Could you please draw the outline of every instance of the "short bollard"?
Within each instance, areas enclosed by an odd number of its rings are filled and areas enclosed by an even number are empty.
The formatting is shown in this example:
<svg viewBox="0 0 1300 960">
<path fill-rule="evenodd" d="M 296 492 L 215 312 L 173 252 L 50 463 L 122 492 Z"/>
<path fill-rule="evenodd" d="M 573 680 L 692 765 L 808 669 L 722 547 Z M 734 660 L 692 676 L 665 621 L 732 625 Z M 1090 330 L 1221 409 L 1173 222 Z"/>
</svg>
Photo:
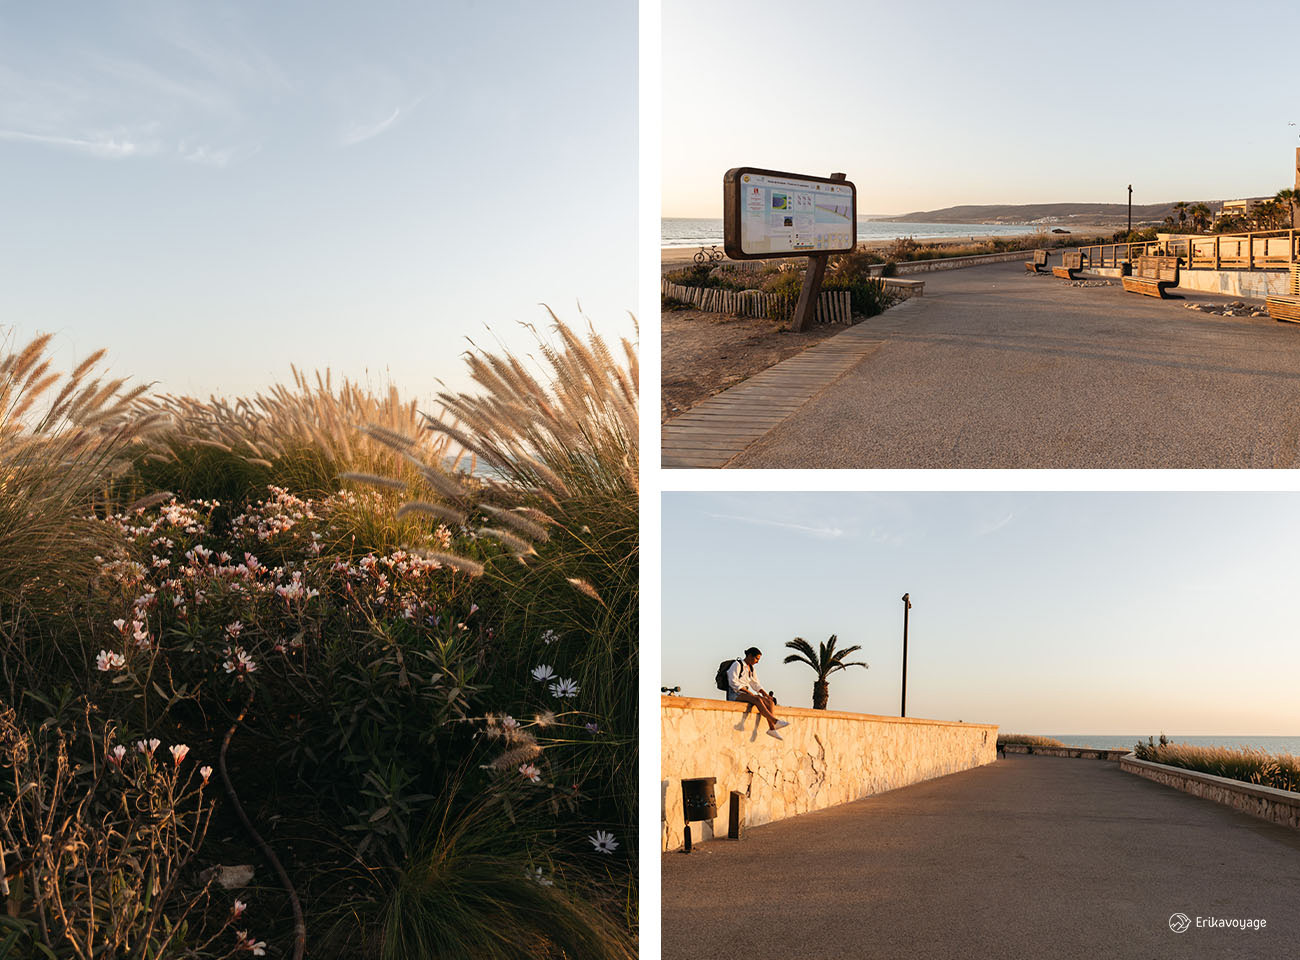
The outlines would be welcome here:
<svg viewBox="0 0 1300 960">
<path fill-rule="evenodd" d="M 689 853 L 692 848 L 692 839 L 690 825 L 691 821 L 712 820 L 718 815 L 714 792 L 716 777 L 686 779 L 682 780 L 683 808 L 685 824 L 684 852 Z"/>
<path fill-rule="evenodd" d="M 729 816 L 728 839 L 735 840 L 741 839 L 742 827 L 743 795 L 738 791 L 732 790 L 729 796 Z"/>
</svg>

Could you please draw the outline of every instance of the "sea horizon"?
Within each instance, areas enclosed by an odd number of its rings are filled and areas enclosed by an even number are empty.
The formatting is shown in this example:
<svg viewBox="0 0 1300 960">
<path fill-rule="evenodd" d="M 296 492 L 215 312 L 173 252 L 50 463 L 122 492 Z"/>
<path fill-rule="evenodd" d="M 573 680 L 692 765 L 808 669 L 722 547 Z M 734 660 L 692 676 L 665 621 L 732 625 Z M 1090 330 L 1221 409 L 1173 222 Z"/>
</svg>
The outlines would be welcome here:
<svg viewBox="0 0 1300 960">
<path fill-rule="evenodd" d="M 1165 733 L 1169 742 L 1204 747 L 1223 747 L 1233 749 L 1244 749 L 1249 748 L 1263 750 L 1271 754 L 1288 754 L 1300 756 L 1300 736 L 1238 736 L 1216 735 L 1184 736 Z M 1048 733 L 1041 735 L 1061 741 L 1070 747 L 1089 747 L 1099 749 L 1132 748 L 1138 741 L 1146 743 L 1149 736 L 1159 742 L 1160 734 L 1126 735 L 1066 734 Z"/>
<path fill-rule="evenodd" d="M 857 241 L 862 242 L 880 242 L 906 237 L 921 239 L 976 239 L 989 236 L 1022 235 L 1032 234 L 1045 227 L 1050 230 L 1055 224 L 993 224 L 898 222 L 863 219 L 859 217 L 857 223 Z M 721 218 L 661 218 L 661 248 L 684 248 L 723 244 L 723 222 Z"/>
</svg>

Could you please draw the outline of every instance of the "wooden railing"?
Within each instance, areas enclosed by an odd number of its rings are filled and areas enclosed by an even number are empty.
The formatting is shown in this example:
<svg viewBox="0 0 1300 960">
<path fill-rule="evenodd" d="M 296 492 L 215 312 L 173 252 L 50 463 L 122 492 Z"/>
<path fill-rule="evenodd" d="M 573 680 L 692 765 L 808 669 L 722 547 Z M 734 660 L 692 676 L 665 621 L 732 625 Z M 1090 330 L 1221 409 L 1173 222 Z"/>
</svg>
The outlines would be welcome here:
<svg viewBox="0 0 1300 960">
<path fill-rule="evenodd" d="M 1192 269 L 1287 269 L 1291 263 L 1300 262 L 1300 230 L 1279 230 L 1200 237 L 1185 237 L 1163 241 L 1090 245 L 1079 248 L 1084 253 L 1086 267 L 1118 267 L 1124 263 L 1133 263 L 1142 255 L 1179 257 L 1182 267 Z"/>
</svg>

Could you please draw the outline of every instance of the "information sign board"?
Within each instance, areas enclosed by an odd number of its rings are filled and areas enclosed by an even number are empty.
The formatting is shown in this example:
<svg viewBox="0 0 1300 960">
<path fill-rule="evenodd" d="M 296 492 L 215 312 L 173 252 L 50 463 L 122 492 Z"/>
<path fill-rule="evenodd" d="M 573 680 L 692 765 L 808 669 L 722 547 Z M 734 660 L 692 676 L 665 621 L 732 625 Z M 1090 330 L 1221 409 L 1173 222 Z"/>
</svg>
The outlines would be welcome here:
<svg viewBox="0 0 1300 960">
<path fill-rule="evenodd" d="M 738 260 L 852 252 L 856 241 L 856 188 L 852 182 L 749 167 L 739 167 L 728 171 L 724 177 L 724 251 L 729 258 Z"/>
</svg>

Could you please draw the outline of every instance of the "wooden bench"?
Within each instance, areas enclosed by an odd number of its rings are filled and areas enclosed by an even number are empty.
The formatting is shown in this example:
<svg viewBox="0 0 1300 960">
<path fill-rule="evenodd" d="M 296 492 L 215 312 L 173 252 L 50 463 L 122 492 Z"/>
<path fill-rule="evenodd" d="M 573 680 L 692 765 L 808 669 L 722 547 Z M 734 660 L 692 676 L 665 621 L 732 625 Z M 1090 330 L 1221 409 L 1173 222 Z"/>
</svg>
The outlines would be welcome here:
<svg viewBox="0 0 1300 960">
<path fill-rule="evenodd" d="M 1161 298 L 1167 298 L 1166 291 L 1168 287 L 1177 285 L 1179 278 L 1179 266 L 1177 257 L 1165 256 L 1144 256 L 1139 257 L 1131 275 L 1122 277 L 1122 285 L 1126 291 Z"/>
<path fill-rule="evenodd" d="M 1048 254 L 1046 250 L 1035 250 L 1032 255 L 1033 259 L 1024 263 L 1028 272 L 1033 273 L 1037 273 L 1047 265 Z"/>
<path fill-rule="evenodd" d="M 1266 298 L 1266 304 L 1269 315 L 1274 319 L 1280 321 L 1300 322 L 1300 263 L 1293 263 L 1290 267 L 1290 275 L 1287 295 L 1270 296 Z"/>
<path fill-rule="evenodd" d="M 1062 253 L 1062 266 L 1052 267 L 1052 275 L 1058 278 L 1069 280 L 1075 279 L 1075 274 L 1082 269 L 1083 257 L 1082 250 Z"/>
</svg>

